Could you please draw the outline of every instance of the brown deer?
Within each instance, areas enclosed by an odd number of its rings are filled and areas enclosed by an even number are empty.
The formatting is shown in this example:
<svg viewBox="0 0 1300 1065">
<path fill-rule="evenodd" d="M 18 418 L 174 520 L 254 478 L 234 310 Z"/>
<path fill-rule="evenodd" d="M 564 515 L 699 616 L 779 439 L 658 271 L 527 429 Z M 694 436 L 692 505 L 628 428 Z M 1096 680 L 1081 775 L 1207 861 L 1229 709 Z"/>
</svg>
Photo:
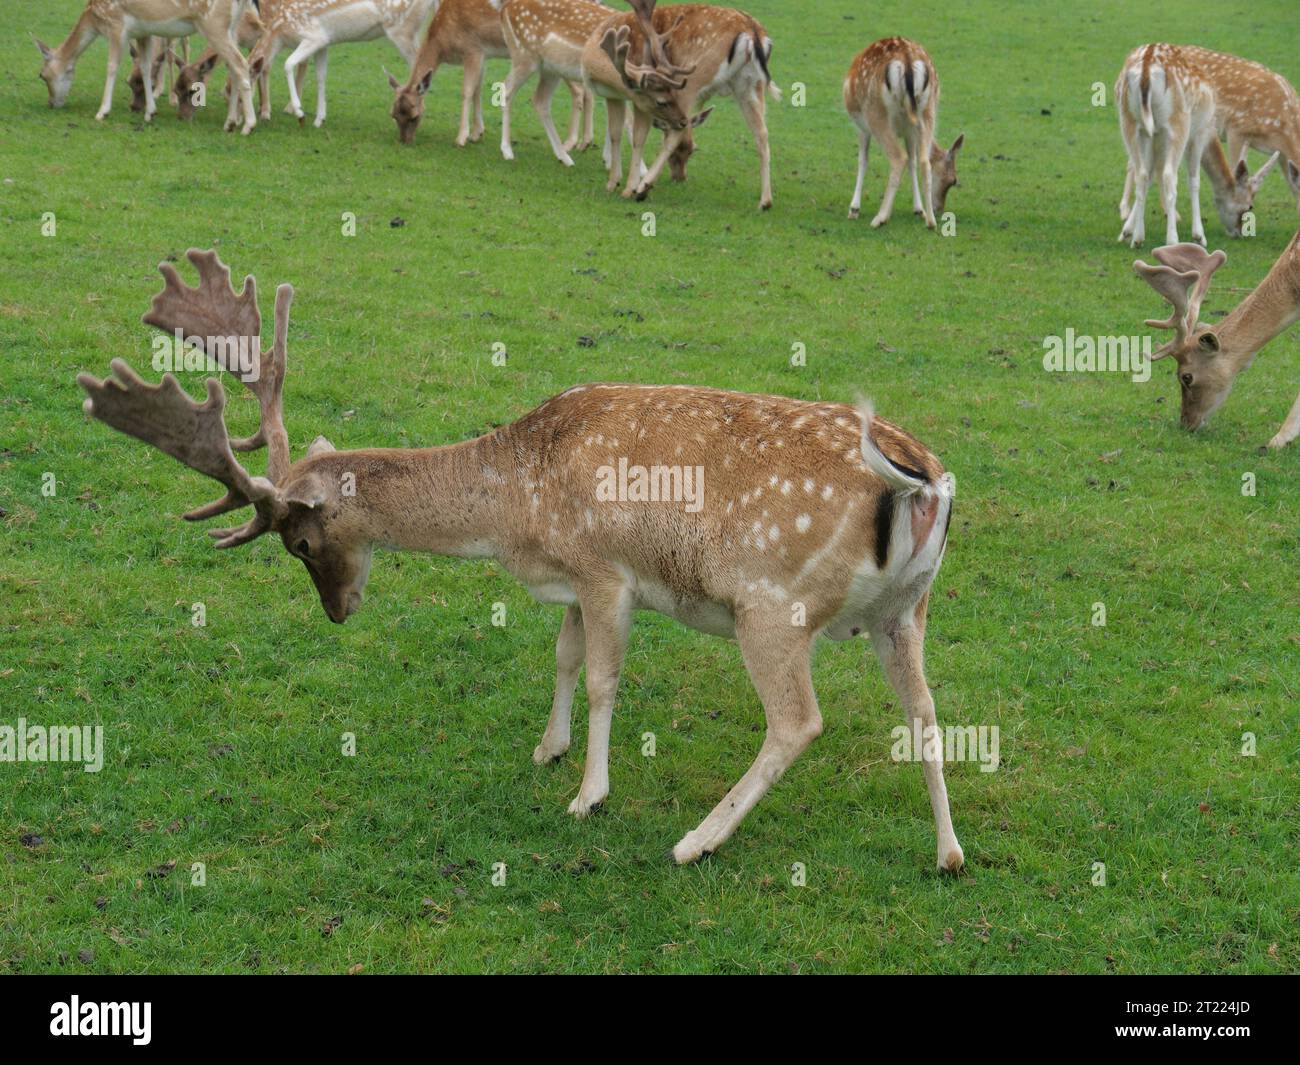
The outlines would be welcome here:
<svg viewBox="0 0 1300 1065">
<path fill-rule="evenodd" d="M 201 83 L 205 85 L 221 58 L 217 50 L 209 46 L 198 58 L 181 66 L 176 78 L 175 91 L 178 117 L 185 122 L 192 119 L 198 107 L 199 94 L 194 87 Z M 262 15 L 271 13 L 282 0 L 260 0 L 259 6 L 246 8 L 236 26 L 236 42 L 241 49 L 252 49 L 262 37 L 265 27 Z M 252 71 L 250 61 L 250 77 L 256 84 L 260 116 L 267 119 L 270 113 L 269 74 L 268 70 Z M 232 90 L 232 82 L 228 79 L 224 91 L 228 100 Z"/>
<path fill-rule="evenodd" d="M 693 147 L 693 128 L 701 124 L 713 109 L 696 113 L 696 108 L 714 96 L 733 96 L 754 138 L 760 162 L 760 211 L 771 208 L 770 150 L 765 115 L 766 95 L 780 100 L 780 92 L 771 79 L 768 65 L 773 45 L 761 23 L 739 10 L 702 4 L 683 4 L 657 9 L 654 0 L 628 0 L 633 12 L 612 16 L 588 40 L 581 55 L 585 81 L 598 94 L 610 101 L 607 162 L 610 192 L 621 181 L 621 140 L 625 110 L 614 101 L 629 101 L 633 106 L 632 161 L 623 196 L 644 200 L 665 166 L 672 164 L 674 177 L 685 178 L 685 161 Z M 648 169 L 644 165 L 644 145 L 652 124 L 665 131 L 663 148 Z"/>
<path fill-rule="evenodd" d="M 881 205 L 870 225 L 877 228 L 889 220 L 904 168 L 910 165 L 914 213 L 922 215 L 928 228 L 936 228 L 936 216 L 942 215 L 949 189 L 957 185 L 955 157 L 964 144 L 964 134 L 958 136 L 950 149 L 945 150 L 934 140 L 940 87 L 931 57 L 921 45 L 898 36 L 874 41 L 853 60 L 843 84 L 844 104 L 859 133 L 858 173 L 848 216 L 855 220 L 859 215 L 871 137 L 878 139 L 890 162 L 890 174 Z"/>
<path fill-rule="evenodd" d="M 71 88 L 78 58 L 100 35 L 108 39 L 109 53 L 104 93 L 96 118 L 101 121 L 109 114 L 118 67 L 129 40 L 144 38 L 140 59 L 142 69 L 152 70 L 154 46 L 157 38 L 185 37 L 196 32 L 202 33 L 227 63 L 237 88 L 230 101 L 225 127 L 228 131 L 238 125 L 241 106 L 245 112 L 241 132 L 247 135 L 255 124 L 247 65 L 234 40 L 234 29 L 249 0 L 90 0 L 67 39 L 56 49 L 36 40 L 44 62 L 40 75 L 46 83 L 51 107 L 62 107 Z M 143 78 L 145 120 L 150 121 L 156 112 L 153 78 Z"/>
<path fill-rule="evenodd" d="M 813 639 L 869 636 L 917 735 L 937 833 L 939 869 L 956 871 L 964 861 L 950 818 L 933 700 L 924 676 L 922 649 L 930 588 L 944 554 L 954 490 L 937 457 L 911 436 L 862 407 L 687 387 L 596 384 L 576 386 L 479 438 L 443 447 L 338 451 L 320 436 L 293 462 L 282 411 L 291 285 L 277 289 L 273 343 L 263 351 L 254 278 L 237 294 L 215 252 L 189 251 L 200 284 L 188 288 L 168 262 L 159 265 L 166 282 L 143 321 L 198 346 L 218 365 L 239 372 L 259 401 L 260 427 L 252 438 L 231 441 L 223 419 L 223 385 L 210 377 L 205 402 L 193 401 L 170 373 L 153 386 L 115 359 L 111 378 L 78 377 L 90 415 L 153 446 L 226 487 L 224 498 L 186 514 L 193 521 L 252 506 L 254 516 L 239 527 L 209 531 L 219 547 L 236 547 L 271 531 L 305 565 L 330 620 L 341 624 L 360 606 L 374 547 L 496 559 L 540 601 L 564 605 L 551 716 L 532 757 L 538 764 L 559 759 L 570 746 L 570 711 L 580 669 L 585 665 L 589 715 L 585 771 L 569 812 L 582 818 L 606 800 L 612 708 L 634 611 L 656 610 L 699 630 L 735 638 L 766 714 L 767 732 L 753 765 L 672 853 L 683 864 L 714 851 L 823 728 L 810 673 Z M 234 456 L 265 445 L 269 452 L 266 476 L 252 475 Z"/>
<path fill-rule="evenodd" d="M 395 95 L 391 114 L 397 124 L 400 142 L 412 144 L 424 110 L 424 98 L 439 67 L 445 63 L 464 66 L 461 122 L 455 142 L 458 148 L 480 139 L 484 131 L 482 93 L 486 59 L 509 57 L 498 0 L 442 0 L 426 32 L 425 38 L 404 85 L 391 74 L 386 75 Z M 582 86 L 570 82 L 574 108 L 581 111 L 586 101 Z"/>
<path fill-rule="evenodd" d="M 1227 260 L 1222 250 L 1209 254 L 1197 244 L 1186 243 L 1158 248 L 1152 253 L 1160 265 L 1136 261 L 1133 269 L 1171 304 L 1172 312 L 1168 320 L 1147 319 L 1147 326 L 1175 330 L 1175 337 L 1152 354 L 1151 359 L 1174 358 L 1181 392 L 1181 421 L 1184 429 L 1199 430 L 1227 397 L 1239 373 L 1249 367 L 1260 349 L 1300 319 L 1300 230 L 1261 282 L 1222 322 L 1208 326 L 1197 319 L 1214 272 Z M 1280 449 L 1300 435 L 1300 399 L 1299 395 L 1283 424 L 1267 446 Z"/>
<path fill-rule="evenodd" d="M 1276 152 L 1253 177 L 1242 159 L 1234 168 L 1230 167 L 1217 140 L 1220 98 L 1209 68 L 1203 64 L 1202 50 L 1163 44 L 1148 44 L 1135 49 L 1127 58 L 1115 86 L 1116 104 L 1129 161 L 1119 212 L 1125 221 L 1118 239 L 1138 248 L 1145 240 L 1145 198 L 1153 179 L 1158 180 L 1166 222 L 1166 244 L 1177 244 L 1177 171 L 1181 162 L 1187 165 L 1193 239 L 1205 245 L 1199 194 L 1201 168 L 1205 167 L 1213 186 L 1216 209 L 1229 236 L 1240 236 L 1243 219 L 1265 177 L 1279 158 Z"/>
</svg>

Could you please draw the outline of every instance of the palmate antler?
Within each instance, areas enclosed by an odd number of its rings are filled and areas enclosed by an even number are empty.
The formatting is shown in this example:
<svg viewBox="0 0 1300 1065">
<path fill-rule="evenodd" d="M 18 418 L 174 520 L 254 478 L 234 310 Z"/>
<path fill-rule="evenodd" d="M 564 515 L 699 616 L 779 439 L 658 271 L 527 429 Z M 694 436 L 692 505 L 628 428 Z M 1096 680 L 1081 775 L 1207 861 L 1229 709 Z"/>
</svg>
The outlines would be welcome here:
<svg viewBox="0 0 1300 1065">
<path fill-rule="evenodd" d="M 77 379 L 89 396 L 84 405 L 87 413 L 123 432 L 149 443 L 186 465 L 220 482 L 228 489 L 225 497 L 184 514 L 186 520 L 202 520 L 252 504 L 258 513 L 241 527 L 209 530 L 218 547 L 231 547 L 250 541 L 271 528 L 279 500 L 276 487 L 290 464 L 288 439 L 283 420 L 282 401 L 289 309 L 293 296 L 292 285 L 281 285 L 277 291 L 273 347 L 262 351 L 255 278 L 248 276 L 239 295 L 230 287 L 230 272 L 213 251 L 188 250 L 187 256 L 200 273 L 198 287 L 185 286 L 171 263 L 159 264 L 166 283 L 143 318 L 146 323 L 181 336 L 186 343 L 199 348 L 223 370 L 240 376 L 259 401 L 260 425 L 253 437 L 231 440 L 224 421 L 225 393 L 219 379 L 207 378 L 208 399 L 201 404 L 189 398 L 172 374 L 165 374 L 159 385 L 145 383 L 122 359 L 111 362 L 115 376 L 101 380 L 83 373 Z M 235 458 L 233 451 L 248 451 L 268 447 L 267 477 L 252 477 Z"/>
<path fill-rule="evenodd" d="M 685 86 L 687 77 L 696 68 L 676 66 L 668 57 L 666 49 L 666 34 L 661 35 L 654 30 L 653 17 L 656 0 L 628 0 L 629 6 L 633 9 L 641 30 L 643 59 L 642 64 L 630 63 L 627 58 L 630 51 L 630 30 L 626 25 L 607 31 L 599 43 L 628 87 L 635 90 L 654 89 L 677 91 Z"/>
<path fill-rule="evenodd" d="M 1146 319 L 1145 324 L 1150 327 L 1175 330 L 1175 338 L 1154 352 L 1151 357 L 1153 361 L 1179 351 L 1196 329 L 1201 305 L 1207 292 L 1213 274 L 1226 260 L 1226 253 L 1219 249 L 1210 255 L 1197 243 L 1182 243 L 1154 249 L 1153 254 L 1162 265 L 1154 266 L 1139 260 L 1133 263 L 1135 271 L 1171 304 L 1173 312 L 1168 319 Z"/>
</svg>

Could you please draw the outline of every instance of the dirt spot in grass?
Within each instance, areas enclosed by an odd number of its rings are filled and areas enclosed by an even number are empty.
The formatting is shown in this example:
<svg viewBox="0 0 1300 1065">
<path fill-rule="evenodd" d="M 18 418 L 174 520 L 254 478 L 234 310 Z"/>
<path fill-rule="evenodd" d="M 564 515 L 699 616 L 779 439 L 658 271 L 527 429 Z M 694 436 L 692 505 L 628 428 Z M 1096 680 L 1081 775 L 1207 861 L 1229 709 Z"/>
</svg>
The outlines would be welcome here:
<svg viewBox="0 0 1300 1065">
<path fill-rule="evenodd" d="M 345 919 L 341 916 L 337 915 L 330 918 L 324 923 L 321 933 L 323 938 L 329 938 L 342 924 Z"/>
<path fill-rule="evenodd" d="M 41 836 L 34 833 L 24 833 L 18 838 L 21 844 L 29 849 L 36 849 L 43 845 L 45 841 Z"/>
<path fill-rule="evenodd" d="M 170 860 L 159 865 L 149 870 L 144 874 L 146 878 L 153 879 L 162 879 L 170 875 L 177 865 L 177 860 Z"/>
</svg>

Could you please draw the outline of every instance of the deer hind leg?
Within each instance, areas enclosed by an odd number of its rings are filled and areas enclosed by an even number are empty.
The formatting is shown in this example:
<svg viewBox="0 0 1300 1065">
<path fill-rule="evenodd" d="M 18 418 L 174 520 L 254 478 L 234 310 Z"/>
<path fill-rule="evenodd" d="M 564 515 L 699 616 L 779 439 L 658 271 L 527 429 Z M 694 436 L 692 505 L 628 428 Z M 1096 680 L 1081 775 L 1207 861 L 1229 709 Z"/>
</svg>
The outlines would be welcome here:
<svg viewBox="0 0 1300 1065">
<path fill-rule="evenodd" d="M 1120 242 L 1129 241 L 1131 247 L 1135 248 L 1144 244 L 1146 199 L 1151 182 L 1154 148 L 1153 139 L 1143 134 L 1139 134 L 1135 136 L 1131 158 L 1134 174 L 1132 207 L 1118 238 Z"/>
<path fill-rule="evenodd" d="M 535 56 L 519 51 L 512 55 L 512 64 L 504 85 L 502 114 L 501 152 L 504 159 L 510 161 L 515 159 L 511 141 L 511 115 L 513 99 L 519 88 L 523 86 L 537 69 L 539 64 Z"/>
<path fill-rule="evenodd" d="M 810 668 L 811 638 L 806 630 L 791 627 L 788 613 L 757 619 L 743 613 L 737 622 L 737 636 L 744 662 L 764 709 L 768 727 L 755 761 L 697 828 L 685 835 L 673 849 L 673 858 L 680 864 L 687 864 L 715 851 L 730 837 L 742 820 L 822 730 L 822 721 L 812 684 Z"/>
<path fill-rule="evenodd" d="M 932 132 L 928 127 L 922 129 L 921 133 L 915 137 L 913 148 L 914 152 L 912 168 L 913 168 L 914 200 L 920 199 L 920 212 L 928 228 L 936 229 L 936 220 L 933 213 L 932 184 L 932 170 L 930 156 L 932 145 Z M 920 172 L 919 191 L 917 187 L 917 173 L 918 165 Z"/>
<path fill-rule="evenodd" d="M 151 122 L 156 112 L 156 91 L 154 83 L 154 50 L 158 38 L 151 35 L 144 38 L 141 50 L 141 63 L 142 85 L 145 97 L 144 114 L 145 123 Z"/>
<path fill-rule="evenodd" d="M 882 147 L 888 157 L 890 165 L 890 173 L 880 207 L 871 224 L 874 229 L 887 223 L 892 213 L 893 204 L 908 158 L 907 150 L 891 130 L 879 135 Z"/>
<path fill-rule="evenodd" d="M 1283 424 L 1276 434 L 1269 442 L 1268 447 L 1278 449 L 1283 447 L 1300 436 L 1300 395 L 1298 395 L 1295 402 Z"/>
<path fill-rule="evenodd" d="M 1162 163 L 1159 174 L 1160 180 L 1162 207 L 1166 217 L 1166 244 L 1175 244 L 1179 242 L 1177 227 L 1178 216 L 1176 208 L 1178 168 L 1186 153 L 1188 138 L 1186 126 L 1175 128 L 1166 135 Z"/>
<path fill-rule="evenodd" d="M 626 588 L 612 581 L 586 589 L 580 597 L 585 643 L 586 686 L 589 715 L 587 754 L 582 782 L 578 794 L 569 806 L 569 813 L 583 818 L 601 804 L 608 795 L 608 759 L 612 712 L 631 622 L 631 604 Z"/>
<path fill-rule="evenodd" d="M 486 73 L 486 57 L 480 56 L 478 76 L 474 94 L 474 124 L 471 134 L 471 140 L 475 142 L 479 141 L 485 131 L 483 104 L 483 90 Z"/>
<path fill-rule="evenodd" d="M 571 711 L 577 683 L 586 652 L 585 636 L 581 609 L 574 605 L 567 608 L 556 645 L 556 681 L 552 707 L 547 726 L 532 756 L 534 763 L 543 764 L 558 759 L 569 750 Z"/>
<path fill-rule="evenodd" d="M 456 147 L 464 147 L 471 139 L 471 120 L 475 99 L 479 94 L 483 59 L 482 54 L 471 52 L 465 55 L 462 86 L 462 105 L 460 127 L 455 141 Z"/>
<path fill-rule="evenodd" d="M 770 170 L 770 143 L 765 121 L 765 95 L 766 87 L 764 82 L 757 82 L 749 92 L 737 95 L 737 102 L 754 139 L 760 165 L 760 180 L 761 186 L 759 207 L 760 211 L 770 210 L 772 203 Z"/>
<path fill-rule="evenodd" d="M 560 82 L 559 76 L 552 72 L 543 71 L 539 79 L 539 84 L 532 100 L 532 104 L 548 139 L 553 152 L 558 160 L 566 167 L 572 167 L 574 163 L 565 146 L 560 140 L 551 112 L 551 104 L 553 95 Z"/>
<path fill-rule="evenodd" d="M 859 127 L 857 131 L 859 144 L 858 159 L 858 167 L 853 196 L 849 208 L 848 217 L 855 220 L 859 217 L 863 188 L 868 165 L 869 146 L 871 137 L 869 129 Z"/>
<path fill-rule="evenodd" d="M 242 134 L 247 135 L 254 128 L 256 121 L 248 63 L 234 40 L 234 25 L 223 27 L 206 22 L 201 28 L 210 45 L 227 67 L 229 78 L 233 81 L 235 89 L 231 94 L 224 128 L 229 132 L 239 123 L 239 115 L 243 114 Z"/>
<path fill-rule="evenodd" d="M 1127 163 L 1125 181 L 1119 207 L 1119 213 L 1122 220 L 1126 221 L 1130 210 L 1134 179 L 1134 168 L 1131 158 Z"/>
<path fill-rule="evenodd" d="M 316 54 L 314 63 L 317 85 L 317 104 L 313 124 L 315 128 L 319 128 L 326 119 L 326 89 L 328 49 L 323 48 Z"/>
<path fill-rule="evenodd" d="M 942 766 L 943 744 L 939 736 L 933 700 L 924 676 L 922 651 L 927 598 L 923 598 L 914 611 L 871 635 L 875 650 L 889 681 L 906 711 L 911 734 L 922 738 L 921 759 L 935 823 L 938 843 L 937 864 L 941 871 L 957 872 L 964 862 L 964 855 L 953 830 Z"/>
</svg>

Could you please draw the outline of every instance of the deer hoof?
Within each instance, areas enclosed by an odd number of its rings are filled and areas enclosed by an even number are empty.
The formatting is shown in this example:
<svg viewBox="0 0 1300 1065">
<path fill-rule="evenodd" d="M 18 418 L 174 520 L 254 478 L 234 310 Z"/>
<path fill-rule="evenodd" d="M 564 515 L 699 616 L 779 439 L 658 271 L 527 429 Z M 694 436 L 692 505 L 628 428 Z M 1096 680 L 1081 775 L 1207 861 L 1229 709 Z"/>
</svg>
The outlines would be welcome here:
<svg viewBox="0 0 1300 1065">
<path fill-rule="evenodd" d="M 543 743 L 538 743 L 532 755 L 533 763 L 539 765 L 551 764 L 560 760 L 567 751 L 569 746 L 567 743 L 557 750 L 550 747 Z"/>
<path fill-rule="evenodd" d="M 860 212 L 858 208 L 850 208 L 848 212 L 848 218 L 851 220 L 856 220 L 860 217 Z"/>
<path fill-rule="evenodd" d="M 964 854 L 961 847 L 954 841 L 951 846 L 940 850 L 937 865 L 940 872 L 955 874 L 961 870 L 964 864 Z"/>
<path fill-rule="evenodd" d="M 569 813 L 580 819 L 584 818 L 597 811 L 598 811 L 607 795 L 607 792 L 594 799 L 586 799 L 580 791 L 578 796 L 571 802 L 568 809 Z"/>
<path fill-rule="evenodd" d="M 712 848 L 707 846 L 695 831 L 685 835 L 673 849 L 672 854 L 673 859 L 679 866 L 691 864 L 707 857 L 713 853 Z"/>
</svg>

